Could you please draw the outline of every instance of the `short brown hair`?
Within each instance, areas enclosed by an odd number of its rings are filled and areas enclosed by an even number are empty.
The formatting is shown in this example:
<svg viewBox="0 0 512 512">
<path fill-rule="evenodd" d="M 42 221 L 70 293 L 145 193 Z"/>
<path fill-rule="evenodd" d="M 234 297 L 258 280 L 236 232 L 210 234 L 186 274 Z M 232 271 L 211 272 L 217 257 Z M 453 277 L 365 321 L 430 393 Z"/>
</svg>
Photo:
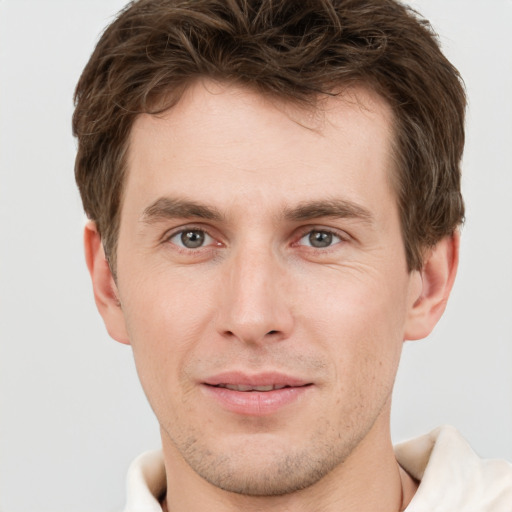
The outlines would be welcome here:
<svg viewBox="0 0 512 512">
<path fill-rule="evenodd" d="M 83 72 L 76 89 L 73 131 L 78 140 L 75 174 L 87 215 L 96 222 L 109 261 L 114 271 L 125 170 L 125 159 L 131 127 L 138 114 L 165 110 L 174 104 L 188 85 L 200 76 L 251 86 L 262 93 L 310 105 L 320 96 L 346 86 L 365 84 L 386 99 L 394 112 L 394 153 L 398 168 L 393 178 L 400 214 L 407 261 L 410 269 L 421 269 L 423 250 L 434 245 L 443 237 L 452 233 L 463 220 L 464 208 L 460 188 L 460 163 L 464 142 L 465 92 L 458 72 L 442 54 L 435 34 L 429 24 L 410 8 L 392 0 L 141 0 L 130 3 L 104 32 Z"/>
</svg>

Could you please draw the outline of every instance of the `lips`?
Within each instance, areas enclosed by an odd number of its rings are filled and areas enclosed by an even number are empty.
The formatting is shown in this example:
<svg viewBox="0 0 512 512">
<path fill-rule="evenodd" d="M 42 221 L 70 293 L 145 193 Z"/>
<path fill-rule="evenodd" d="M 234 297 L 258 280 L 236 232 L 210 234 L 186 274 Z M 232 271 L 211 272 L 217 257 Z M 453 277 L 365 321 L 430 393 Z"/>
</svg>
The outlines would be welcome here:
<svg viewBox="0 0 512 512">
<path fill-rule="evenodd" d="M 272 385 L 252 386 L 248 385 L 226 384 L 220 384 L 216 386 L 218 387 L 225 388 L 230 390 L 244 392 L 253 391 L 264 392 L 276 390 L 280 389 L 284 389 L 286 387 L 291 387 L 284 385 Z"/>
<path fill-rule="evenodd" d="M 207 379 L 202 384 L 202 388 L 207 398 L 212 399 L 214 404 L 232 413 L 249 416 L 262 416 L 277 413 L 282 409 L 292 406 L 301 400 L 313 387 L 313 383 L 298 378 L 276 373 L 269 373 L 253 375 L 238 372 L 221 374 Z"/>
<path fill-rule="evenodd" d="M 211 386 L 230 387 L 247 387 L 249 390 L 262 387 L 269 388 L 300 387 L 311 383 L 307 380 L 276 372 L 269 372 L 254 374 L 246 373 L 245 372 L 227 372 L 212 376 L 206 379 L 204 383 Z M 243 388 L 238 391 L 246 391 Z"/>
</svg>

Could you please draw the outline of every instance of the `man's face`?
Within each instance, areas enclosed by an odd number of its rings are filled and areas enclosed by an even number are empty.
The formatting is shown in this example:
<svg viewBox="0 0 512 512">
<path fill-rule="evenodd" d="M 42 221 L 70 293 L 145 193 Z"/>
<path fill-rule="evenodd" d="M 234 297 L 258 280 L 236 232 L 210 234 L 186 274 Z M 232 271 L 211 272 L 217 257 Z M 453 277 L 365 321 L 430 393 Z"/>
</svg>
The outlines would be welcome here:
<svg viewBox="0 0 512 512">
<path fill-rule="evenodd" d="M 194 472 L 220 488 L 250 494 L 281 494 L 311 485 L 359 450 L 374 450 L 387 434 L 390 396 L 410 312 L 419 292 L 419 275 L 407 270 L 395 196 L 391 186 L 391 111 L 381 99 L 361 89 L 328 99 L 314 112 L 266 99 L 246 89 L 206 82 L 193 85 L 177 105 L 161 116 L 142 115 L 136 121 L 131 135 L 118 245 L 117 292 L 126 329 L 143 387 L 161 424 L 164 450 L 179 471 Z"/>
</svg>

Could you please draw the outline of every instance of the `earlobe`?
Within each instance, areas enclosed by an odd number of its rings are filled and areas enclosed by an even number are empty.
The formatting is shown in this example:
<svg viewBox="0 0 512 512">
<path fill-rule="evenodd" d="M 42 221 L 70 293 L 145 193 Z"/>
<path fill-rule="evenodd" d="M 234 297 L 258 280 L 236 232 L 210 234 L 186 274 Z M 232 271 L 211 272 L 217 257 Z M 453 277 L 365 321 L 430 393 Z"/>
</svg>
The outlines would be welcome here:
<svg viewBox="0 0 512 512">
<path fill-rule="evenodd" d="M 458 263 L 460 234 L 456 231 L 453 235 L 443 238 L 430 250 L 425 259 L 423 267 L 420 272 L 421 282 L 421 291 L 412 304 L 408 314 L 404 336 L 404 340 L 415 340 L 423 338 L 429 335 L 441 317 L 445 309 L 455 279 Z"/>
<path fill-rule="evenodd" d="M 90 221 L 86 225 L 84 232 L 84 247 L 87 266 L 91 277 L 93 288 L 94 296 L 97 308 L 104 321 L 105 325 L 110 336 L 117 341 L 125 344 L 129 344 L 129 340 L 126 329 L 123 312 L 118 297 L 117 288 L 110 267 L 106 258 L 100 236 L 94 222 Z"/>
</svg>

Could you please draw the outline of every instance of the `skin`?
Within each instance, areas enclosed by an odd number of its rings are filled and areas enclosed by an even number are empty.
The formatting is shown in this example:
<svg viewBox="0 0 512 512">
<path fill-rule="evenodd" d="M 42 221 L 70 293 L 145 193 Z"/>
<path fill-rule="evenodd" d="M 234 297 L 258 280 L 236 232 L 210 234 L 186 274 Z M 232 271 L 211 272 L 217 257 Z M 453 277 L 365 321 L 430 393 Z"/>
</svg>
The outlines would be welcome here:
<svg viewBox="0 0 512 512">
<path fill-rule="evenodd" d="M 234 85 L 197 81 L 173 109 L 159 116 L 139 115 L 132 129 L 117 251 L 117 277 L 114 283 L 94 223 L 87 226 L 85 236 L 86 253 L 98 307 L 112 338 L 132 346 L 140 379 L 161 427 L 170 511 L 288 510 L 293 511 L 396 511 L 404 508 L 415 493 L 416 483 L 398 467 L 392 451 L 389 428 L 391 394 L 404 340 L 426 337 L 442 314 L 454 279 L 457 262 L 457 236 L 445 238 L 426 255 L 423 271 L 408 272 L 394 191 L 389 183 L 394 164 L 391 153 L 392 113 L 384 100 L 361 87 L 321 101 L 315 111 L 307 111 Z M 295 379 L 301 383 L 295 398 L 268 410 L 265 392 L 248 392 L 261 397 L 261 409 L 229 409 L 209 383 L 228 372 L 232 379 Z"/>
</svg>

